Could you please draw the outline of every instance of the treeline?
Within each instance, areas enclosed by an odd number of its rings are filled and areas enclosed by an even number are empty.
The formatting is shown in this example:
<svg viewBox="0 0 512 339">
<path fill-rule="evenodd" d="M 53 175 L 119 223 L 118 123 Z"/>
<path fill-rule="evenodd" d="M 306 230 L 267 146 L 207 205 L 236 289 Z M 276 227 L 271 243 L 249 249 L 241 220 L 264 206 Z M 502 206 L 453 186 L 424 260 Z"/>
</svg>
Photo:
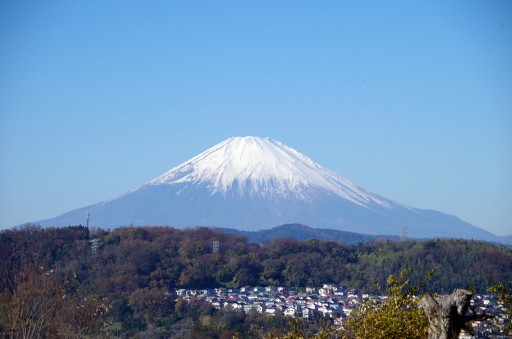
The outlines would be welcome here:
<svg viewBox="0 0 512 339">
<path fill-rule="evenodd" d="M 0 332 L 9 333 L 26 314 L 23 308 L 36 312 L 29 302 L 39 297 L 38 305 L 45 305 L 45 316 L 53 318 L 50 326 L 43 321 L 40 330 L 59 337 L 73 336 L 77 333 L 93 334 L 120 329 L 127 335 L 158 328 L 174 328 L 176 334 L 181 323 L 189 331 L 211 330 L 212 317 L 220 317 L 205 304 L 191 310 L 174 302 L 175 297 L 167 292 L 180 288 L 190 289 L 266 285 L 298 287 L 320 286 L 324 283 L 335 283 L 366 292 L 381 293 L 385 291 L 387 277 L 406 268 L 412 269 L 411 279 L 419 281 L 429 271 L 435 268 L 437 273 L 426 284 L 426 289 L 441 293 L 472 286 L 479 292 L 485 292 L 491 285 L 512 280 L 512 249 L 483 242 L 450 239 L 415 242 L 386 242 L 346 246 L 341 243 L 311 239 L 304 241 L 278 239 L 263 245 L 250 244 L 242 237 L 223 233 L 207 228 L 198 228 L 182 230 L 166 227 L 128 227 L 111 230 L 95 230 L 92 235 L 86 227 L 51 228 L 43 229 L 34 225 L 27 225 L 15 230 L 6 230 L 0 233 L 0 271 L 1 277 Z M 277 329 L 284 326 L 276 319 L 266 327 Z M 213 253 L 212 241 L 219 241 L 219 253 Z M 217 331 L 230 331 L 230 326 L 226 325 Z"/>
</svg>

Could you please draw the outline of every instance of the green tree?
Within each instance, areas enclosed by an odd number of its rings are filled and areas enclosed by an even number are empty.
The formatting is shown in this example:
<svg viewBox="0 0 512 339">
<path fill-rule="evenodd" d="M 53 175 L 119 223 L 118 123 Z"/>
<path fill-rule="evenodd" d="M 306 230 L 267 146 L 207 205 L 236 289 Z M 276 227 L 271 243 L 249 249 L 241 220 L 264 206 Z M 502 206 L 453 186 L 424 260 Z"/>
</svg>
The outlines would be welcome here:
<svg viewBox="0 0 512 339">
<path fill-rule="evenodd" d="M 408 269 L 400 271 L 400 275 L 397 279 L 394 275 L 389 276 L 388 281 L 387 298 L 382 302 L 372 299 L 364 303 L 355 311 L 354 315 L 348 318 L 345 325 L 345 332 L 342 334 L 347 338 L 426 338 L 428 334 L 428 320 L 423 310 L 418 307 L 419 298 L 417 294 L 424 285 L 425 281 L 429 279 L 433 273 L 432 271 L 427 273 L 423 281 L 412 285 L 407 277 L 412 271 Z"/>
<path fill-rule="evenodd" d="M 495 285 L 490 287 L 488 291 L 495 294 L 506 309 L 509 321 L 507 327 L 508 334 L 512 334 L 512 281 L 509 281 L 507 286 L 500 282 Z"/>
</svg>

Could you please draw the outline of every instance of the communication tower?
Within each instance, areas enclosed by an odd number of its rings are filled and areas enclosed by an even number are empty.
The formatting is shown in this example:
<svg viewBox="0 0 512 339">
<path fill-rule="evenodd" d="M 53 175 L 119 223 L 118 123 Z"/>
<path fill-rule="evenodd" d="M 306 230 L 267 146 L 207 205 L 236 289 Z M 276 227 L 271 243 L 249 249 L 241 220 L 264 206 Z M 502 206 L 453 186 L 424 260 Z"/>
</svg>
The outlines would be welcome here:
<svg viewBox="0 0 512 339">
<path fill-rule="evenodd" d="M 402 227 L 401 230 L 400 241 L 403 242 L 407 241 L 407 227 L 405 226 L 406 227 Z"/>
<path fill-rule="evenodd" d="M 87 217 L 86 221 L 87 227 L 88 228 L 89 228 L 90 214 L 89 212 L 86 213 Z"/>
<path fill-rule="evenodd" d="M 213 241 L 213 247 L 212 249 L 213 253 L 219 253 L 220 246 L 220 242 L 218 241 Z"/>
</svg>

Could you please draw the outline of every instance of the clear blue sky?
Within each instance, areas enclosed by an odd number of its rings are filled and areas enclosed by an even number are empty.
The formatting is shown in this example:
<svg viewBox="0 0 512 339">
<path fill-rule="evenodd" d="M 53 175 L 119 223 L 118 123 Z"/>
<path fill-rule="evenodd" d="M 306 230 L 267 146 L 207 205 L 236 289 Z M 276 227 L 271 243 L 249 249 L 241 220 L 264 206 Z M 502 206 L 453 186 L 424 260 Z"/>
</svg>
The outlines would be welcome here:
<svg viewBox="0 0 512 339">
<path fill-rule="evenodd" d="M 123 194 L 228 137 L 240 135 L 269 136 L 299 150 L 322 165 L 379 194 L 410 206 L 440 210 L 498 234 L 512 234 L 512 1 L 148 1 L 19 1 L 0 1 L 0 228 L 46 218 Z"/>
</svg>

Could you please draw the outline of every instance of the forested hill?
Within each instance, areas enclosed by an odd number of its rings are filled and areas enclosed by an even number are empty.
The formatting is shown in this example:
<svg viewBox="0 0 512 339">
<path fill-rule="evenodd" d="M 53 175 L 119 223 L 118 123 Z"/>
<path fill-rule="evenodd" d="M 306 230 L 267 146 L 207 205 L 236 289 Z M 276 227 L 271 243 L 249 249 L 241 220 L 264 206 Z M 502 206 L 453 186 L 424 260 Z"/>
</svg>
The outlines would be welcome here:
<svg viewBox="0 0 512 339">
<path fill-rule="evenodd" d="M 414 269 L 410 279 L 418 282 L 428 270 L 437 269 L 437 273 L 427 283 L 427 288 L 439 292 L 450 292 L 456 287 L 475 286 L 477 292 L 485 292 L 488 287 L 499 282 L 506 284 L 512 277 L 512 249 L 487 243 L 461 240 L 431 240 L 423 242 L 380 242 L 348 246 L 333 241 L 277 239 L 262 245 L 249 243 L 242 237 L 207 228 L 180 230 L 168 227 L 132 227 L 115 229 L 111 231 L 97 230 L 92 235 L 86 227 L 44 228 L 28 225 L 19 229 L 0 231 L 0 335 L 28 330 L 54 337 L 70 337 L 116 335 L 121 329 L 123 337 L 167 328 L 165 335 L 175 333 L 174 337 L 190 336 L 193 331 L 199 337 L 208 337 L 203 322 L 213 317 L 226 326 L 215 330 L 228 333 L 228 328 L 240 326 L 237 333 L 252 333 L 260 328 L 283 329 L 287 322 L 283 317 L 261 317 L 255 314 L 213 312 L 211 306 L 192 303 L 186 305 L 175 299 L 172 290 L 182 288 L 234 287 L 264 285 L 277 285 L 293 287 L 320 286 L 325 283 L 334 283 L 368 292 L 384 293 L 388 276 L 406 268 Z M 219 253 L 213 253 L 213 241 L 219 241 Z"/>
<path fill-rule="evenodd" d="M 339 284 L 369 292 L 377 292 L 385 289 L 387 276 L 408 267 L 414 271 L 412 278 L 419 278 L 432 269 L 437 269 L 437 273 L 426 287 L 437 292 L 449 292 L 455 288 L 474 285 L 477 291 L 483 292 L 494 283 L 512 280 L 512 248 L 481 242 L 464 240 L 432 240 L 417 242 L 379 242 L 349 246 L 336 242 L 311 239 L 304 241 L 288 239 L 277 239 L 264 245 L 249 244 L 245 238 L 206 228 L 180 230 L 168 227 L 134 227 L 120 228 L 110 231 L 98 230 L 93 237 L 85 227 L 51 228 L 42 229 L 34 225 L 15 230 L 7 230 L 0 233 L 0 262 L 4 289 L 6 276 L 15 276 L 17 271 L 26 268 L 28 263 L 55 269 L 64 274 L 75 274 L 79 283 L 88 289 L 103 295 L 116 295 L 149 286 L 157 286 L 169 289 L 181 288 L 234 287 L 249 285 L 318 286 L 328 282 Z M 219 253 L 212 253 L 212 241 L 219 241 Z"/>
<path fill-rule="evenodd" d="M 324 240 L 340 242 L 347 245 L 355 245 L 362 242 L 371 242 L 387 240 L 397 241 L 400 240 L 400 236 L 382 235 L 370 235 L 330 229 L 314 228 L 299 224 L 285 224 L 268 229 L 253 231 L 243 231 L 235 229 L 225 228 L 218 228 L 219 231 L 242 236 L 246 238 L 250 242 L 262 244 L 279 238 L 291 238 L 299 240 L 306 240 L 312 238 L 320 240 Z"/>
</svg>

